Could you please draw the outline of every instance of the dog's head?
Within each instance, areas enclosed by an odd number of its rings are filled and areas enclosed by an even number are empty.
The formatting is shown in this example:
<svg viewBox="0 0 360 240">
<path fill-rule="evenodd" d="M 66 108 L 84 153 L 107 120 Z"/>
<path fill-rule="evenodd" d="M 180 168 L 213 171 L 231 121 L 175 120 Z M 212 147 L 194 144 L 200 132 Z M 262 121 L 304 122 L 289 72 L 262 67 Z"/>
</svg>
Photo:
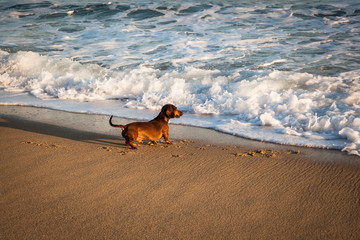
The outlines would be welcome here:
<svg viewBox="0 0 360 240">
<path fill-rule="evenodd" d="M 164 113 L 165 116 L 169 118 L 178 118 L 184 114 L 179 110 L 178 111 L 177 107 L 171 104 L 168 104 L 163 106 L 161 112 Z"/>
</svg>

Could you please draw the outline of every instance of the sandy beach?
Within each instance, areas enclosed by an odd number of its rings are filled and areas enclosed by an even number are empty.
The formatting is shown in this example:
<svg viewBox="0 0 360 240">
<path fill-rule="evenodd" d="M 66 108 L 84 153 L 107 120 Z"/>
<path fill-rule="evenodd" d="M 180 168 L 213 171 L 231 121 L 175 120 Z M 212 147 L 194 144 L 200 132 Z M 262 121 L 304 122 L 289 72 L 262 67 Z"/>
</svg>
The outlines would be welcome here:
<svg viewBox="0 0 360 240">
<path fill-rule="evenodd" d="M 205 129 L 171 125 L 170 137 L 174 142 L 173 146 L 162 142 L 156 145 L 141 144 L 137 151 L 126 147 L 118 129 L 111 128 L 108 124 L 108 116 L 70 113 L 30 107 L 0 106 L 0 156 L 0 197 L 1 201 L 0 216 L 0 239 L 7 239 L 360 239 L 360 158 L 337 151 L 284 146 L 247 140 Z M 116 122 L 132 121 L 116 118 Z"/>
</svg>

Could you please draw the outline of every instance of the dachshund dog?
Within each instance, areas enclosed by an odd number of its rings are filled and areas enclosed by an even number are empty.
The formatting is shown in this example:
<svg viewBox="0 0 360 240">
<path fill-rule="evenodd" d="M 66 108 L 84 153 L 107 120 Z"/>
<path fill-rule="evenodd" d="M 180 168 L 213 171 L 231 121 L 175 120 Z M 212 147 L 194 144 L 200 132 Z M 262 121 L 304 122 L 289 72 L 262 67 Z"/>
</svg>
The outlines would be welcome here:
<svg viewBox="0 0 360 240">
<path fill-rule="evenodd" d="M 166 143 L 172 144 L 168 137 L 169 137 L 168 131 L 169 131 L 168 121 L 172 118 L 178 118 L 184 114 L 178 110 L 176 106 L 170 104 L 166 104 L 168 105 L 163 106 L 158 116 L 152 120 L 148 122 L 135 122 L 125 125 L 116 125 L 112 123 L 113 116 L 110 117 L 109 122 L 110 126 L 122 128 L 122 136 L 124 137 L 126 142 L 126 146 L 129 146 L 135 149 L 137 148 L 133 141 L 137 141 L 141 144 L 144 139 L 149 140 L 156 145 L 157 141 L 163 137 L 164 137 Z"/>
</svg>

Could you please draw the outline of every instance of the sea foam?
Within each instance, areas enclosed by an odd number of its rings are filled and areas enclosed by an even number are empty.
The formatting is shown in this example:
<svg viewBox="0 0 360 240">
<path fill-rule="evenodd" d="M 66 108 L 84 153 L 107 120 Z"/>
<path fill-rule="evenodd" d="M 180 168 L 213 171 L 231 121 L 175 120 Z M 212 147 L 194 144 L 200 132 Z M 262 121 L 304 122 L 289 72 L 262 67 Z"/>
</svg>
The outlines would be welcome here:
<svg viewBox="0 0 360 240">
<path fill-rule="evenodd" d="M 142 65 L 137 68 L 123 71 L 106 69 L 96 64 L 83 64 L 67 59 L 55 59 L 32 52 L 20 52 L 13 54 L 1 53 L 0 86 L 7 91 L 25 91 L 41 99 L 47 100 L 51 99 L 93 101 L 117 99 L 122 100 L 127 108 L 144 109 L 160 109 L 162 105 L 171 102 L 196 118 L 196 114 L 205 114 L 224 116 L 223 121 L 213 122 L 210 127 L 226 132 L 255 139 L 284 143 L 288 143 L 288 137 L 292 136 L 298 139 L 291 144 L 336 148 L 341 148 L 353 154 L 359 154 L 360 139 L 359 135 L 360 129 L 359 104 L 358 91 L 360 87 L 359 82 L 353 80 L 358 78 L 358 72 L 348 72 L 335 77 L 316 76 L 308 73 L 298 73 L 282 71 L 271 71 L 267 74 L 251 77 L 246 80 L 239 80 L 240 75 L 221 76 L 217 70 L 206 70 L 193 67 L 186 67 L 181 71 L 175 70 L 161 75 L 159 70 Z M 263 126 L 267 128 L 267 133 L 263 136 L 256 132 Z M 343 144 L 332 144 L 335 139 L 342 140 Z"/>
</svg>

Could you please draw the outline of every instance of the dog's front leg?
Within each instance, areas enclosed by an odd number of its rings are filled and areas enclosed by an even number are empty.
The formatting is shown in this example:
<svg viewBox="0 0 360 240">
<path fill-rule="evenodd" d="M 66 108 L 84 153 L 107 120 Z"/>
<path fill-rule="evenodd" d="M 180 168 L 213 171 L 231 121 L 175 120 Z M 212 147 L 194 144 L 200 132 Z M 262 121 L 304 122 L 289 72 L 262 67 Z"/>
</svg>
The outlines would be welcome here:
<svg viewBox="0 0 360 240">
<path fill-rule="evenodd" d="M 168 131 L 167 131 L 165 132 L 164 132 L 163 136 L 166 143 L 171 144 L 173 144 L 173 142 L 169 140 L 168 136 L 169 138 Z"/>
</svg>

